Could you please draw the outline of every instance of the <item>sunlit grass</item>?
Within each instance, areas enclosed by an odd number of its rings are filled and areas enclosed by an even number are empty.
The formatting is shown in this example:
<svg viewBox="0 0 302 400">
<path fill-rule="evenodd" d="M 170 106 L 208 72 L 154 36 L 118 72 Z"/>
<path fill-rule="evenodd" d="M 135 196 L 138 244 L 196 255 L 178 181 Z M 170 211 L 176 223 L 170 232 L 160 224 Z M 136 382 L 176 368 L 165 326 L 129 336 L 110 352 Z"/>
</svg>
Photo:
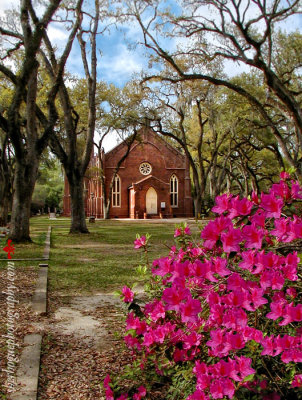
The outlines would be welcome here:
<svg viewBox="0 0 302 400">
<path fill-rule="evenodd" d="M 111 291 L 119 289 L 125 284 L 131 284 L 137 280 L 136 267 L 142 263 L 142 252 L 133 249 L 133 242 L 137 234 L 142 235 L 149 233 L 151 237 L 150 241 L 151 245 L 148 257 L 150 262 L 154 259 L 168 254 L 170 248 L 174 243 L 173 234 L 175 227 L 174 223 L 143 221 L 101 220 L 88 225 L 91 234 L 69 234 L 70 219 L 60 217 L 53 221 L 44 216 L 31 218 L 31 236 L 34 243 L 28 244 L 16 244 L 14 258 L 39 258 L 43 256 L 44 243 L 48 226 L 52 225 L 51 244 L 49 266 L 49 289 L 53 292 L 58 292 L 66 295 L 78 293 L 89 293 L 99 291 Z M 18 266 L 33 265 L 33 262 L 21 261 L 14 263 Z M 198 228 L 192 221 L 191 226 L 197 239 L 199 235 Z M 1 240 L 1 244 L 5 245 L 7 241 Z M 4 267 L 5 263 L 1 261 L 0 266 Z M 6 258 L 4 252 L 2 258 Z M 38 265 L 39 261 L 34 261 Z"/>
</svg>

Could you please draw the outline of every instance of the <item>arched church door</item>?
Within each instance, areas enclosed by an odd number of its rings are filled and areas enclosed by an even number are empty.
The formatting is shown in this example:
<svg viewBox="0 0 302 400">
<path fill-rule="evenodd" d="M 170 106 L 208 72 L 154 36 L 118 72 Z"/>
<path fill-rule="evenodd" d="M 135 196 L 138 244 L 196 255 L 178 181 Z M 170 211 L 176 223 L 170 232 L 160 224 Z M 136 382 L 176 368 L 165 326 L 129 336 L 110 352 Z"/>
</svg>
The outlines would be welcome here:
<svg viewBox="0 0 302 400">
<path fill-rule="evenodd" d="M 146 210 L 147 214 L 157 214 L 157 194 L 156 190 L 152 187 L 150 187 L 147 192 L 146 195 Z"/>
</svg>

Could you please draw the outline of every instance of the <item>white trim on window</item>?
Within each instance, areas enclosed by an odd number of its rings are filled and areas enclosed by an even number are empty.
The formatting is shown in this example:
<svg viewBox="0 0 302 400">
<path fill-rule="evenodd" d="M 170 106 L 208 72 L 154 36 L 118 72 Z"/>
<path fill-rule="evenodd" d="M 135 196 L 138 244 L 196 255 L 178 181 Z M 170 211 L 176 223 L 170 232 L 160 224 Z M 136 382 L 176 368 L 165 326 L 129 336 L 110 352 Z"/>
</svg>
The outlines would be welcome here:
<svg viewBox="0 0 302 400">
<path fill-rule="evenodd" d="M 171 207 L 175 208 L 178 207 L 178 188 L 179 184 L 177 176 L 174 174 L 173 174 L 170 179 L 170 197 Z"/>
<path fill-rule="evenodd" d="M 116 175 L 113 183 L 112 194 L 112 207 L 121 207 L 121 180 L 119 176 L 117 175 Z"/>
</svg>

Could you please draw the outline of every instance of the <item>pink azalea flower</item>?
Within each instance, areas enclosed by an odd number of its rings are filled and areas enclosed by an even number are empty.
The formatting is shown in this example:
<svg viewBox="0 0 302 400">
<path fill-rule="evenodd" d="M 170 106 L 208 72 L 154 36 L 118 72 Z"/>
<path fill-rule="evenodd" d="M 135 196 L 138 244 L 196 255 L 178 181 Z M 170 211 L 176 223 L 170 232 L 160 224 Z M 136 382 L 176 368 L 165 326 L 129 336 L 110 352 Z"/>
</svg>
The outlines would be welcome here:
<svg viewBox="0 0 302 400">
<path fill-rule="evenodd" d="M 254 224 L 250 225 L 245 225 L 242 231 L 243 240 L 246 240 L 245 245 L 246 248 L 250 248 L 259 249 L 262 247 L 262 240 L 264 236 L 264 231 L 261 229 L 257 229 L 255 225 Z"/>
<path fill-rule="evenodd" d="M 237 349 L 241 349 L 245 347 L 245 341 L 242 334 L 241 333 L 233 334 L 230 332 L 231 333 L 227 333 L 226 336 L 227 343 L 229 343 L 230 347 L 232 350 Z"/>
<path fill-rule="evenodd" d="M 244 252 L 241 253 L 241 254 L 243 261 L 241 261 L 238 265 L 240 268 L 252 271 L 253 268 L 255 263 L 255 252 L 251 250 Z"/>
<path fill-rule="evenodd" d="M 210 386 L 210 391 L 213 398 L 214 399 L 222 399 L 224 396 L 224 388 L 222 380 L 215 379 L 217 380 L 213 380 Z"/>
<path fill-rule="evenodd" d="M 190 296 L 190 292 L 189 289 L 182 289 L 178 287 L 174 286 L 170 287 L 172 288 L 166 288 L 163 293 L 162 298 L 162 299 L 166 304 L 165 308 L 167 309 L 165 310 L 172 310 L 179 311 L 180 309 L 181 302 L 185 300 Z"/>
<path fill-rule="evenodd" d="M 247 285 L 246 286 L 246 281 L 236 272 L 229 276 L 227 282 L 227 286 L 228 290 L 235 290 L 235 291 L 241 288 L 241 289 L 245 289 Z"/>
<path fill-rule="evenodd" d="M 245 377 L 253 374 L 257 372 L 251 367 L 252 360 L 251 359 L 243 356 L 240 357 L 236 357 L 235 359 L 237 364 L 238 370 L 241 376 L 241 379 L 244 379 Z"/>
<path fill-rule="evenodd" d="M 215 355 L 213 356 L 223 357 L 227 355 L 230 349 L 230 345 L 226 339 L 225 331 L 221 329 L 217 329 L 215 330 L 211 330 L 210 333 L 211 339 L 205 343 L 207 344 L 206 345 L 212 349 L 209 349 L 209 355 Z"/>
<path fill-rule="evenodd" d="M 283 287 L 285 281 L 284 280 L 283 276 L 277 271 L 269 271 L 267 270 L 262 273 L 260 280 L 260 284 L 262 288 L 264 290 L 270 287 L 274 290 L 281 290 Z"/>
<path fill-rule="evenodd" d="M 225 194 L 216 197 L 215 200 L 215 205 L 212 209 L 211 211 L 219 214 L 223 214 L 224 212 L 229 210 L 230 202 L 230 201 L 232 197 L 231 195 L 225 193 Z"/>
<path fill-rule="evenodd" d="M 193 367 L 193 371 L 195 374 L 197 378 L 198 381 L 200 376 L 207 374 L 208 374 L 208 368 L 207 364 L 198 360 L 195 361 L 195 366 Z"/>
<path fill-rule="evenodd" d="M 108 373 L 104 379 L 103 384 L 104 388 L 110 387 L 109 384 L 111 381 L 110 375 Z"/>
<path fill-rule="evenodd" d="M 189 349 L 193 347 L 194 346 L 198 346 L 200 343 L 202 336 L 203 335 L 198 334 L 194 331 L 189 335 L 185 336 L 183 340 L 183 348 L 185 349 Z"/>
<path fill-rule="evenodd" d="M 137 249 L 138 249 L 145 246 L 146 244 L 146 237 L 144 236 L 140 237 L 138 237 L 138 238 L 134 240 L 134 248 Z"/>
<path fill-rule="evenodd" d="M 187 322 L 197 322 L 198 318 L 198 315 L 201 311 L 201 305 L 199 300 L 187 298 L 186 302 L 181 304 L 180 306 L 181 318 L 182 322 L 186 323 Z"/>
<path fill-rule="evenodd" d="M 176 228 L 174 232 L 174 238 L 178 237 L 182 235 L 181 229 L 180 228 Z"/>
<path fill-rule="evenodd" d="M 203 391 L 199 389 L 198 388 L 195 392 L 188 396 L 186 400 L 209 400 L 209 397 L 206 395 L 205 395 Z"/>
<path fill-rule="evenodd" d="M 238 252 L 240 251 L 240 247 L 239 245 L 242 240 L 242 235 L 240 230 L 239 229 L 229 228 L 228 231 L 221 234 L 221 240 L 223 244 L 223 251 L 227 253 L 229 253 L 233 251 Z"/>
<path fill-rule="evenodd" d="M 123 301 L 126 303 L 131 303 L 133 301 L 134 295 L 134 294 L 130 288 L 126 286 L 125 285 L 122 289 L 122 293 L 124 296 Z"/>
<path fill-rule="evenodd" d="M 145 306 L 145 310 L 152 320 L 152 321 L 156 322 L 157 320 L 161 318 L 165 318 L 165 309 L 163 304 L 161 301 L 155 300 L 154 302 L 150 303 L 149 303 Z"/>
<path fill-rule="evenodd" d="M 257 212 L 249 217 L 249 221 L 255 226 L 262 228 L 265 228 L 265 224 L 266 220 L 265 213 L 263 210 L 259 209 L 258 208 Z"/>
<path fill-rule="evenodd" d="M 231 399 L 233 398 L 235 391 L 235 387 L 231 380 L 227 378 L 223 378 L 225 379 L 219 379 L 213 380 L 210 386 L 210 391 L 213 398 L 214 399 L 221 399 L 225 396 L 226 396 Z"/>
<path fill-rule="evenodd" d="M 272 194 L 266 194 L 262 193 L 261 196 L 261 204 L 262 208 L 266 211 L 266 217 L 279 218 L 280 218 L 281 212 L 283 205 L 283 201 L 282 199 L 278 199 Z"/>
<path fill-rule="evenodd" d="M 133 400 L 140 400 L 144 397 L 145 397 L 147 392 L 145 387 L 144 386 L 140 386 L 138 389 L 138 393 L 134 394 L 133 396 Z"/>
<path fill-rule="evenodd" d="M 236 288 L 238 289 L 232 291 L 228 294 L 226 295 L 224 299 L 226 304 L 230 306 L 238 307 L 242 307 L 243 303 L 247 300 L 247 296 L 248 292 L 245 290 L 240 288 Z"/>
<path fill-rule="evenodd" d="M 290 222 L 288 219 L 284 218 L 279 218 L 274 221 L 275 229 L 270 232 L 270 234 L 275 236 L 277 237 L 279 241 L 285 242 L 289 242 L 295 239 L 295 234 L 290 228 Z"/>
<path fill-rule="evenodd" d="M 269 312 L 266 316 L 266 318 L 270 319 L 275 320 L 283 316 L 283 312 L 285 304 L 281 301 L 277 302 L 272 302 L 270 305 L 271 312 Z"/>
<path fill-rule="evenodd" d="M 166 257 L 155 260 L 153 263 L 154 268 L 152 270 L 153 275 L 156 275 L 164 277 L 166 275 L 172 272 L 173 271 L 172 260 L 167 257 Z"/>
<path fill-rule="evenodd" d="M 221 233 L 230 227 L 234 226 L 233 225 L 229 217 L 227 217 L 222 216 L 217 218 L 213 221 L 210 221 L 201 232 L 201 236 L 204 240 L 204 246 L 209 249 L 212 249 L 216 243 L 219 238 Z"/>
<path fill-rule="evenodd" d="M 122 395 L 118 397 L 117 400 L 128 400 L 128 395 L 124 393 L 125 394 L 120 394 Z"/>
<path fill-rule="evenodd" d="M 157 328 L 153 330 L 152 334 L 154 339 L 154 342 L 159 343 L 163 343 L 165 338 L 165 331 L 161 328 L 163 327 L 159 326 Z"/>
<path fill-rule="evenodd" d="M 114 400 L 114 395 L 112 389 L 109 387 L 107 387 L 105 391 L 106 400 Z"/>
<path fill-rule="evenodd" d="M 213 259 L 212 257 L 212 263 L 213 267 L 212 269 L 214 273 L 216 273 L 221 276 L 226 276 L 230 274 L 231 272 L 227 267 L 226 269 L 227 264 L 227 260 L 222 258 L 216 257 L 218 258 Z"/>
<path fill-rule="evenodd" d="M 257 205 L 259 204 L 259 198 L 257 194 L 257 192 L 253 191 L 252 190 L 252 194 L 251 197 L 253 202 Z"/>
<path fill-rule="evenodd" d="M 274 271 L 273 273 L 272 280 L 271 284 L 272 290 L 282 290 L 283 286 L 284 286 L 285 280 L 282 274 L 278 271 Z"/>
<path fill-rule="evenodd" d="M 291 385 L 293 387 L 302 387 L 302 374 L 299 374 L 295 375 Z"/>
<path fill-rule="evenodd" d="M 238 216 L 249 215 L 253 206 L 253 203 L 246 198 L 244 198 L 240 200 L 238 195 L 236 197 L 232 199 L 230 203 L 231 203 L 229 218 L 232 219 Z"/>
<path fill-rule="evenodd" d="M 262 343 L 261 342 L 263 338 L 263 335 L 262 331 L 257 329 L 246 326 L 242 331 L 243 336 L 246 341 L 251 340 L 253 340 L 258 343 Z"/>
<path fill-rule="evenodd" d="M 126 322 L 126 330 L 130 330 L 132 329 L 136 330 L 137 335 L 139 335 L 146 330 L 146 322 L 144 321 L 140 321 L 140 319 L 139 318 L 134 316 L 133 312 L 132 312 L 128 314 Z"/>
<path fill-rule="evenodd" d="M 295 199 L 302 199 L 302 188 L 299 184 L 297 180 L 296 183 L 292 181 L 291 194 L 292 198 Z"/>
<path fill-rule="evenodd" d="M 146 332 L 143 336 L 144 339 L 142 345 L 148 347 L 149 347 L 155 342 L 155 338 L 152 330 L 148 331 L 150 332 Z"/>
<path fill-rule="evenodd" d="M 141 349 L 141 345 L 138 339 L 129 334 L 124 337 L 124 341 L 128 348 L 137 348 L 139 350 Z"/>
<path fill-rule="evenodd" d="M 223 315 L 223 325 L 228 329 L 239 330 L 247 326 L 248 320 L 247 316 L 243 309 L 239 308 L 240 309 L 234 309 L 229 311 Z"/>
<path fill-rule="evenodd" d="M 299 239 L 302 238 L 302 223 L 297 221 L 294 221 L 291 225 L 291 238 L 295 239 Z"/>
<path fill-rule="evenodd" d="M 286 291 L 286 294 L 294 299 L 295 298 L 297 297 L 297 292 L 295 288 L 290 287 L 290 289 L 289 287 Z"/>
<path fill-rule="evenodd" d="M 282 171 L 280 174 L 280 179 L 284 180 L 289 179 L 290 179 L 290 174 L 285 171 Z"/>
<path fill-rule="evenodd" d="M 203 249 L 199 247 L 196 247 L 191 250 L 191 254 L 193 258 L 198 257 L 205 254 Z"/>
<path fill-rule="evenodd" d="M 247 310 L 250 311 L 254 311 L 264 304 L 265 304 L 269 301 L 268 300 L 262 297 L 264 293 L 264 290 L 260 288 L 256 287 L 250 287 L 249 289 L 249 293 L 250 293 L 247 300 L 243 303 L 243 307 Z"/>
<path fill-rule="evenodd" d="M 302 321 L 302 303 L 298 304 L 294 307 L 291 307 L 289 311 L 290 313 L 290 315 L 293 321 L 298 322 Z"/>
<path fill-rule="evenodd" d="M 285 363 L 293 362 L 297 363 L 301 363 L 302 361 L 302 351 L 298 349 L 291 349 L 283 352 L 281 356 L 281 360 Z"/>
<path fill-rule="evenodd" d="M 253 274 L 257 274 L 263 271 L 263 269 L 271 270 L 279 268 L 283 259 L 281 258 L 277 255 L 272 252 L 266 253 L 263 251 L 259 252 L 256 257 L 256 263 L 255 263 L 257 268 L 252 271 Z"/>
<path fill-rule="evenodd" d="M 293 321 L 292 316 L 292 312 L 291 312 L 293 307 L 291 302 L 291 304 L 286 304 L 284 308 L 282 317 L 285 318 L 279 324 L 280 326 L 284 326 L 287 325 Z"/>
<path fill-rule="evenodd" d="M 187 225 L 184 230 L 184 234 L 187 235 L 191 235 L 191 232 L 189 227 Z"/>
<path fill-rule="evenodd" d="M 274 343 L 272 335 L 271 337 L 264 337 L 261 342 L 262 347 L 263 345 L 263 350 L 261 353 L 261 355 L 268 355 L 273 356 L 274 354 Z"/>
<path fill-rule="evenodd" d="M 280 181 L 279 183 L 275 184 L 273 184 L 271 188 L 270 193 L 272 193 L 276 196 L 278 196 L 282 198 L 286 201 L 290 199 L 291 198 L 291 194 L 290 190 L 288 186 L 284 181 Z"/>
</svg>

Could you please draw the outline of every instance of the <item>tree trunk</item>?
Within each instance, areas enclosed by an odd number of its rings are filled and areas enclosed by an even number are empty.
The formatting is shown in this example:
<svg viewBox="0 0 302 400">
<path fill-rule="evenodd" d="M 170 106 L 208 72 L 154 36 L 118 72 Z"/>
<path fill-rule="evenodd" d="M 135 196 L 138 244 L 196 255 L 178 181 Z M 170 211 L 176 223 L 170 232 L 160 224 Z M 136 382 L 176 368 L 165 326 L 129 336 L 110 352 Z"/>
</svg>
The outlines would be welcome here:
<svg viewBox="0 0 302 400">
<path fill-rule="evenodd" d="M 30 236 L 30 212 L 31 202 L 38 171 L 38 160 L 33 158 L 30 163 L 21 164 L 17 159 L 15 172 L 13 201 L 10 233 L 9 234 L 9 238 L 16 242 L 26 242 L 31 241 Z"/>
<path fill-rule="evenodd" d="M 71 222 L 70 233 L 89 233 L 87 228 L 85 216 L 84 201 L 84 194 L 83 196 L 84 188 L 84 182 L 83 177 L 79 177 L 76 179 L 74 175 L 70 176 L 70 174 L 66 174 L 68 179 L 70 188 L 71 204 Z"/>
<path fill-rule="evenodd" d="M 197 218 L 199 217 L 201 213 L 202 203 L 200 194 L 195 194 L 193 198 L 194 208 L 194 217 Z"/>
<path fill-rule="evenodd" d="M 106 205 L 104 201 L 103 210 L 103 219 L 109 219 L 109 217 L 110 203 L 108 202 L 106 202 Z"/>
<path fill-rule="evenodd" d="M 6 226 L 8 222 L 8 215 L 10 200 L 10 194 L 8 195 L 4 195 L 3 199 L 2 197 L 2 202 L 0 205 L 0 226 Z"/>
</svg>

